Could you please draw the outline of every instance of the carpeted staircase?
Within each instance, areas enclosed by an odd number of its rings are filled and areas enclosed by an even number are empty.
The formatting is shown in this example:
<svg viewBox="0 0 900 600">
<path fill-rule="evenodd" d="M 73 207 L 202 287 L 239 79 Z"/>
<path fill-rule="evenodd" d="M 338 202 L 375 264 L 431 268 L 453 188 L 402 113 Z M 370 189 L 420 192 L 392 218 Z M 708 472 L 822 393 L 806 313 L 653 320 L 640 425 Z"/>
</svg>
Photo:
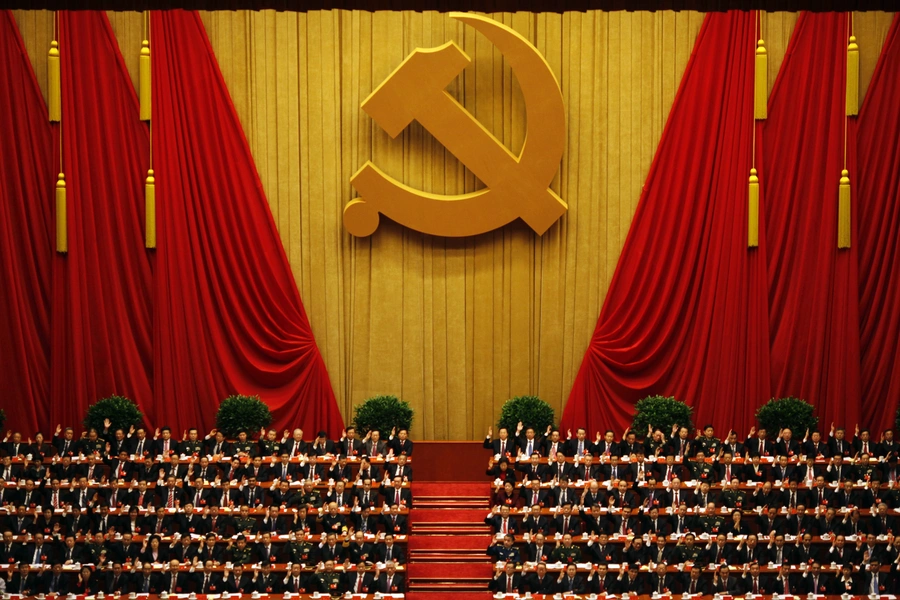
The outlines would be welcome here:
<svg viewBox="0 0 900 600">
<path fill-rule="evenodd" d="M 489 483 L 430 482 L 414 482 L 412 489 L 415 503 L 410 516 L 411 534 L 409 540 L 408 582 L 409 580 L 409 600 L 484 600 L 489 598 L 488 585 L 493 573 L 491 563 L 485 552 L 491 541 L 490 528 L 482 523 L 489 509 L 490 489 Z"/>
</svg>

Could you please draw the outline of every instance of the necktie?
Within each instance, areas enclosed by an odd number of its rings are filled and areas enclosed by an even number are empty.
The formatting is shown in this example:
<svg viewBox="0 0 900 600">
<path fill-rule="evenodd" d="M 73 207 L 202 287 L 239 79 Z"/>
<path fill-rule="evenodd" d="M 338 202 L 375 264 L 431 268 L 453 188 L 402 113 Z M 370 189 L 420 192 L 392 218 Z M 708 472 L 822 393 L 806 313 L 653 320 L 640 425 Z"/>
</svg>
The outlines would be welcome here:
<svg viewBox="0 0 900 600">
<path fill-rule="evenodd" d="M 792 491 L 791 494 L 791 503 L 790 505 L 792 508 L 796 508 L 796 493 Z"/>
<path fill-rule="evenodd" d="M 203 593 L 206 593 L 208 589 L 209 578 L 208 574 L 204 576 L 204 582 L 202 587 Z"/>
<path fill-rule="evenodd" d="M 167 503 L 167 507 L 169 508 L 173 508 L 174 506 L 174 489 L 170 489 L 169 492 Z"/>
<path fill-rule="evenodd" d="M 505 518 L 502 520 L 501 533 L 505 534 L 508 533 L 508 522 L 507 524 L 508 519 Z"/>
<path fill-rule="evenodd" d="M 63 454 L 66 454 L 68 452 L 70 443 L 67 439 L 64 443 L 63 452 Z"/>
<path fill-rule="evenodd" d="M 526 450 L 526 452 L 527 456 L 531 456 L 533 449 L 533 443 L 530 439 L 529 441 Z"/>
<path fill-rule="evenodd" d="M 294 592 L 298 592 L 300 588 L 299 583 L 299 578 L 295 576 L 293 580 L 294 584 Z M 357 592 L 358 590 L 358 579 L 360 578 L 357 578 Z"/>
<path fill-rule="evenodd" d="M 753 582 L 753 594 L 758 594 L 759 592 L 758 578 L 754 577 Z"/>
<path fill-rule="evenodd" d="M 873 573 L 872 580 L 871 591 L 870 589 L 871 594 L 876 594 L 876 596 L 879 592 L 878 580 L 878 576 L 877 573 Z"/>
<path fill-rule="evenodd" d="M 168 454 L 169 450 L 169 442 L 170 441 L 166 440 L 164 442 L 164 454 Z"/>
<path fill-rule="evenodd" d="M 500 451 L 501 457 L 504 453 L 505 455 L 505 440 L 501 440 L 500 449 Z"/>
<path fill-rule="evenodd" d="M 569 517 L 565 517 L 564 520 L 563 528 L 563 532 L 568 532 L 569 530 Z"/>
<path fill-rule="evenodd" d="M 145 577 L 143 582 L 142 591 L 145 593 L 149 593 L 150 582 L 150 578 L 149 577 Z"/>
<path fill-rule="evenodd" d="M 395 492 L 395 504 L 399 505 L 401 501 L 401 493 L 399 489 L 398 488 Z"/>
<path fill-rule="evenodd" d="M 584 451 L 584 446 L 582 441 L 579 441 L 578 446 L 578 455 L 583 455 Z"/>
<path fill-rule="evenodd" d="M 392 554 L 392 547 L 387 547 L 385 553 L 385 562 L 391 560 Z"/>
<path fill-rule="evenodd" d="M 402 478 L 403 474 L 403 466 L 399 466 L 397 473 L 397 477 L 398 476 Z"/>
<path fill-rule="evenodd" d="M 679 493 L 676 489 L 673 500 L 673 504 L 676 508 L 679 504 Z"/>
<path fill-rule="evenodd" d="M 868 443 L 866 442 L 864 442 L 863 447 L 863 453 L 864 453 L 868 454 L 869 450 L 868 449 Z"/>
<path fill-rule="evenodd" d="M 176 574 L 172 574 L 171 585 L 171 593 L 175 593 L 176 589 L 176 581 L 177 577 Z"/>
<path fill-rule="evenodd" d="M 58 509 L 59 507 L 59 494 L 58 490 L 55 490 L 53 496 L 53 500 L 52 504 L 54 509 Z"/>
<path fill-rule="evenodd" d="M 695 594 L 697 590 L 697 581 L 692 579 L 690 588 L 690 592 L 691 594 Z"/>
<path fill-rule="evenodd" d="M 508 575 L 507 576 L 507 587 L 506 591 L 511 594 L 513 592 L 512 585 L 512 577 Z"/>
<path fill-rule="evenodd" d="M 731 481 L 731 469 L 729 464 L 726 468 L 726 479 L 727 481 Z"/>
<path fill-rule="evenodd" d="M 386 581 L 386 585 L 387 591 L 390 591 L 391 589 L 392 577 L 390 576 L 388 576 Z"/>
</svg>

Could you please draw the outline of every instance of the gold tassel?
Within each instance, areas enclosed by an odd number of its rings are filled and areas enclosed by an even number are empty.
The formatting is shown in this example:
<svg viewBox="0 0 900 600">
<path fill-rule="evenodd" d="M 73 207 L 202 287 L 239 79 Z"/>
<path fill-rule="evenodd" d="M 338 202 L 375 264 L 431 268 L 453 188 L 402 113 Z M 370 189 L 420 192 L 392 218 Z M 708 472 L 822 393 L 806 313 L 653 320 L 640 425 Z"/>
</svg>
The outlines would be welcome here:
<svg viewBox="0 0 900 600">
<path fill-rule="evenodd" d="M 67 253 L 68 249 L 67 238 L 67 198 L 65 178 L 64 174 L 60 172 L 58 179 L 55 192 L 56 206 L 56 224 L 57 252 L 63 253 Z"/>
<path fill-rule="evenodd" d="M 859 107 L 859 48 L 855 36 L 851 35 L 849 39 L 847 54 L 846 93 L 846 116 L 854 116 L 858 115 Z"/>
<path fill-rule="evenodd" d="M 145 39 L 142 43 L 139 62 L 140 111 L 140 121 L 151 121 L 151 61 L 149 41 Z"/>
<path fill-rule="evenodd" d="M 759 39 L 757 45 L 755 60 L 755 84 L 754 107 L 754 115 L 756 120 L 765 120 L 767 117 L 767 98 L 768 92 L 767 87 L 768 83 L 767 78 L 767 52 L 763 40 Z"/>
<path fill-rule="evenodd" d="M 61 94 L 60 71 L 60 56 L 58 46 L 58 42 L 54 40 L 51 43 L 48 59 L 48 97 L 49 121 L 58 123 L 61 119 Z"/>
<path fill-rule="evenodd" d="M 153 169 L 149 169 L 148 172 L 145 185 L 145 247 L 148 249 L 156 249 L 156 216 L 155 193 L 155 179 Z"/>
<path fill-rule="evenodd" d="M 838 249 L 851 248 L 851 194 L 849 174 L 848 170 L 844 169 L 840 178 L 839 193 L 839 209 L 838 232 Z"/>
<path fill-rule="evenodd" d="M 748 247 L 753 248 L 758 247 L 759 197 L 759 180 L 756 168 L 751 168 L 750 173 L 748 198 L 749 196 L 748 219 L 749 230 L 748 233 Z"/>
</svg>

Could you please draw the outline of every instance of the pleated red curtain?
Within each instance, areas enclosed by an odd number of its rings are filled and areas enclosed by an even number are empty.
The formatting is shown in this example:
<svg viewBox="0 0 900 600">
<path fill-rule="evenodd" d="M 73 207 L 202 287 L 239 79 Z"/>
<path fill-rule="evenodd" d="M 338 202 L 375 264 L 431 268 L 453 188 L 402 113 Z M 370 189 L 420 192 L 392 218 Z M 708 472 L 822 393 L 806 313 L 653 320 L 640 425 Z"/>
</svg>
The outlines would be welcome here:
<svg viewBox="0 0 900 600">
<path fill-rule="evenodd" d="M 863 420 L 878 430 L 894 426 L 900 391 L 900 291 L 900 177 L 900 14 L 895 16 L 860 113 L 858 128 L 858 176 L 857 181 L 859 226 L 858 230 L 859 292 L 862 403 L 866 410 Z"/>
<path fill-rule="evenodd" d="M 78 425 L 87 407 L 101 397 L 116 393 L 126 395 L 142 405 L 151 400 L 153 393 L 152 317 L 153 257 L 143 247 L 143 176 L 149 164 L 149 140 L 146 126 L 139 121 L 137 97 L 105 12 L 64 11 L 59 13 L 62 115 L 62 153 L 68 193 L 68 254 L 54 260 L 51 329 L 51 422 Z"/>
<path fill-rule="evenodd" d="M 850 173 L 851 193 L 856 190 L 855 117 L 846 125 L 845 109 L 848 18 L 845 13 L 801 13 L 769 101 L 769 115 L 764 126 L 761 184 L 767 201 L 763 203 L 767 237 L 769 290 L 769 318 L 771 365 L 771 397 L 794 395 L 815 404 L 821 425 L 827 428 L 831 422 L 852 426 L 860 419 L 859 338 L 856 214 L 857 201 L 853 205 L 851 249 L 838 250 L 838 192 L 842 168 L 846 165 Z"/>
<path fill-rule="evenodd" d="M 51 198 L 54 183 L 53 144 L 47 110 L 11 11 L 0 11 L 0 133 L 0 275 L 0 363 L 0 384 L 4 398 L 2 404 L 10 424 L 32 431 L 49 422 L 50 302 L 50 274 L 53 249 L 52 205 L 44 200 Z"/>
<path fill-rule="evenodd" d="M 247 143 L 198 14 L 177 10 L 152 13 L 153 81 L 153 158 L 157 181 L 158 217 L 158 254 L 155 359 L 157 378 L 152 413 L 160 416 L 167 407 L 178 406 L 180 410 L 166 414 L 167 421 L 181 427 L 189 424 L 214 425 L 214 404 L 230 392 L 260 393 L 271 407 L 277 428 L 300 426 L 310 435 L 319 427 L 336 436 L 344 426 L 323 361 L 317 347 Z"/>
<path fill-rule="evenodd" d="M 749 422 L 755 406 L 768 395 L 769 376 L 766 280 L 766 231 L 761 227 L 759 249 L 747 250 L 747 193 L 753 146 L 753 49 L 755 45 L 755 13 L 737 11 L 706 15 L 645 184 L 640 202 L 592 339 L 561 420 L 564 427 L 587 426 L 591 431 L 611 428 L 618 433 L 631 423 L 634 402 L 649 394 L 662 393 L 684 399 L 694 406 L 697 421 L 722 427 Z"/>
</svg>

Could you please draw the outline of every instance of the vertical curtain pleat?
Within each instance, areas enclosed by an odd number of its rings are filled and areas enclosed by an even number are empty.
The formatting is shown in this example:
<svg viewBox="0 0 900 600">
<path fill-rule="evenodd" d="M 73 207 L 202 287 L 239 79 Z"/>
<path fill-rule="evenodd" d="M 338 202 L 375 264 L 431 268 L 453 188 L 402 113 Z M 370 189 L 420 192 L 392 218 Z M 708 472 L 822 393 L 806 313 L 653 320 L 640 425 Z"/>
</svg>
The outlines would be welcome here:
<svg viewBox="0 0 900 600">
<path fill-rule="evenodd" d="M 893 427 L 900 393 L 900 303 L 900 285 L 896 276 L 900 269 L 900 136 L 900 14 L 894 20 L 860 113 L 858 129 L 858 176 L 856 182 L 858 202 L 859 294 L 862 402 L 867 409 L 863 421 L 877 430 Z"/>
<path fill-rule="evenodd" d="M 53 231 L 52 196 L 55 177 L 53 162 L 53 142 L 45 105 L 11 11 L 0 11 L 0 152 L 0 355 L 0 384 L 5 400 L 2 405 L 10 426 L 33 432 L 49 426 L 50 282 Z"/>
<path fill-rule="evenodd" d="M 143 241 L 143 179 L 149 162 L 148 129 L 138 119 L 138 100 L 105 13 L 93 11 L 61 11 L 60 22 L 63 157 L 67 182 L 69 252 L 65 258 L 54 260 L 51 330 L 51 422 L 75 425 L 82 421 L 87 406 L 100 398 L 117 392 L 143 404 L 152 398 L 153 367 L 152 346 L 152 257 L 145 251 Z"/>
</svg>

